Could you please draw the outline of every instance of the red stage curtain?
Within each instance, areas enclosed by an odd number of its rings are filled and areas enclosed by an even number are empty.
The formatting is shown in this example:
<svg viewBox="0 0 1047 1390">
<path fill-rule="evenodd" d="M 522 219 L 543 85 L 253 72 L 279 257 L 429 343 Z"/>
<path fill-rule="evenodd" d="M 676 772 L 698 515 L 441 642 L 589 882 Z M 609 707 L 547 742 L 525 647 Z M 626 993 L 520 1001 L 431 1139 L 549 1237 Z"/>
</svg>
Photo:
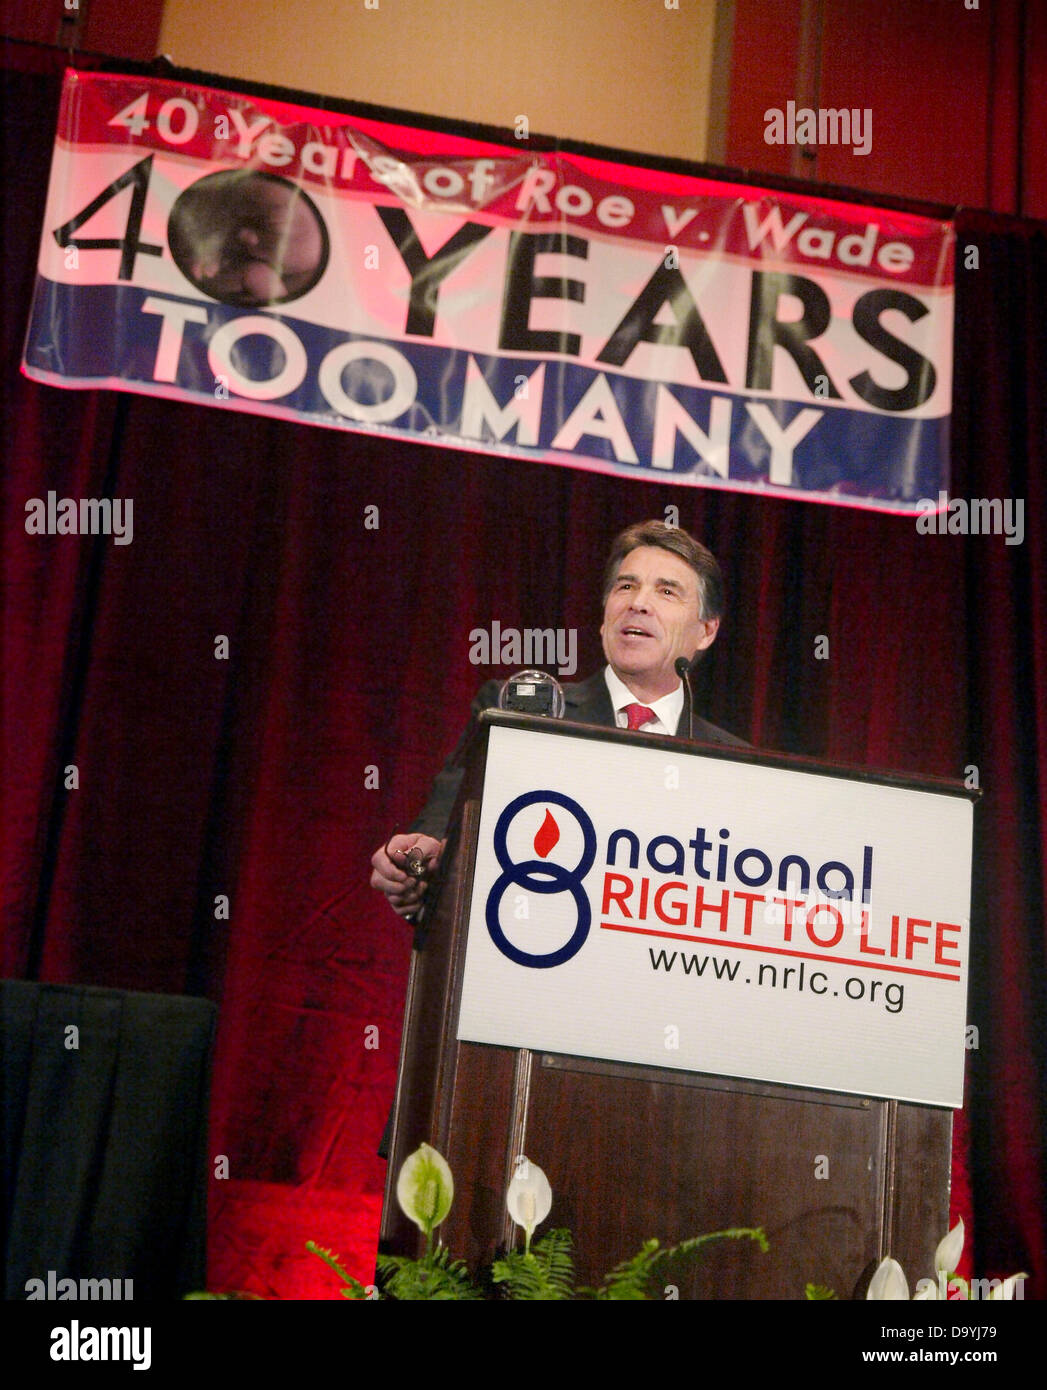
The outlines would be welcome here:
<svg viewBox="0 0 1047 1390">
<path fill-rule="evenodd" d="M 384 1170 L 375 1154 L 395 1074 L 410 935 L 366 886 L 373 847 L 414 814 L 486 670 L 469 666 L 469 630 L 491 624 L 579 628 L 582 675 L 599 662 L 599 579 L 607 540 L 624 525 L 670 506 L 723 560 L 728 586 L 728 620 L 701 673 L 703 712 L 759 745 L 868 765 L 960 778 L 974 764 L 986 795 L 979 816 L 969 1100 L 958 1127 L 954 1210 L 974 1222 L 973 1252 L 979 1276 L 1030 1270 L 1044 1287 L 1044 790 L 1047 772 L 1047 574 L 1043 382 L 1047 379 L 1047 231 L 994 216 L 961 215 L 959 244 L 979 247 L 979 269 L 959 271 L 954 493 L 1025 499 L 1026 538 L 919 536 L 912 521 L 841 508 L 631 482 L 125 395 L 56 391 L 18 377 L 58 93 L 54 77 L 11 75 L 5 104 L 5 209 L 3 661 L 3 972 L 11 977 L 206 995 L 220 1004 L 210 1152 L 229 1157 L 229 1177 L 211 1182 L 211 1285 L 288 1296 L 330 1296 L 334 1280 L 302 1247 L 309 1236 L 340 1250 L 352 1270 L 370 1274 Z M 134 543 L 25 534 L 25 501 L 47 493 L 134 498 Z M 829 660 L 814 659 L 816 637 L 829 638 Z M 229 638 L 229 660 L 215 659 L 217 637 Z M 368 506 L 378 507 L 379 529 L 364 527 Z"/>
</svg>

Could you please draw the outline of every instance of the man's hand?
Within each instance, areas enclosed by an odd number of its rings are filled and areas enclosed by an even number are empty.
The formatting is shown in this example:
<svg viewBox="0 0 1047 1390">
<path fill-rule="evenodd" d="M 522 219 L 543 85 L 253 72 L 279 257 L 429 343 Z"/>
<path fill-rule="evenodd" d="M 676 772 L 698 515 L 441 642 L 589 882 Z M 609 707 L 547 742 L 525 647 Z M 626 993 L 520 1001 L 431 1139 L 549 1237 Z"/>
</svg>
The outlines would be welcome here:
<svg viewBox="0 0 1047 1390">
<path fill-rule="evenodd" d="M 428 879 L 437 870 L 446 842 L 421 834 L 398 834 L 377 849 L 372 858 L 371 886 L 384 894 L 395 912 L 405 918 L 413 915 L 421 905 L 428 887 Z M 426 877 L 419 878 L 408 872 L 408 864 L 419 856 L 424 861 Z M 412 849 L 414 853 L 409 860 L 408 853 Z"/>
</svg>

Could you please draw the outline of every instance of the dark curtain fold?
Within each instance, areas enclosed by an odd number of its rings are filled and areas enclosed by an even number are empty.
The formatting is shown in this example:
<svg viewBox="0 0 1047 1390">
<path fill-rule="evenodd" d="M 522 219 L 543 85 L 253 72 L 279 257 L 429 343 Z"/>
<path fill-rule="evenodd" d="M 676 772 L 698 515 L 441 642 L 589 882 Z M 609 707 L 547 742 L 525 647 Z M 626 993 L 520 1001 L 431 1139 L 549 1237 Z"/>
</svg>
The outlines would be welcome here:
<svg viewBox="0 0 1047 1390">
<path fill-rule="evenodd" d="M 0 1073 L 3 1103 L 0 1112 L 4 1184 L 0 1229 L 5 1298 L 21 1300 L 58 1280 L 107 1280 L 118 1298 L 171 1299 L 202 1288 L 206 1276 L 205 1227 L 208 1181 L 208 1066 L 215 1022 L 215 1006 L 204 999 L 0 980 Z"/>
<path fill-rule="evenodd" d="M 958 359 L 955 395 L 957 490 L 975 497 L 1024 499 L 1025 537 L 1021 545 L 1003 546 L 997 538 L 971 538 L 961 544 L 968 650 L 964 683 L 967 762 L 978 768 L 984 790 L 975 881 L 970 1017 L 979 1029 L 977 1050 L 972 1050 L 967 1110 L 976 1214 L 975 1249 L 978 1265 L 1036 1271 L 1038 1297 L 1047 1295 L 1044 1137 L 1047 1132 L 1047 1021 L 1044 896 L 1047 861 L 1047 607 L 1047 412 L 1043 398 L 1047 377 L 1047 226 L 968 212 L 958 218 L 961 272 L 957 320 Z"/>
<path fill-rule="evenodd" d="M 850 509 L 629 481 L 144 398 L 38 387 L 17 374 L 42 215 L 58 81 L 11 74 L 5 111 L 4 538 L 3 565 L 4 973 L 12 977 L 204 995 L 220 1003 L 210 1152 L 229 1156 L 229 1179 L 211 1181 L 211 1284 L 292 1295 L 332 1293 L 325 1270 L 302 1251 L 309 1236 L 336 1247 L 362 1277 L 370 1271 L 384 1171 L 374 1155 L 395 1075 L 409 936 L 366 886 L 372 849 L 416 811 L 482 679 L 505 671 L 469 665 L 470 630 L 490 626 L 578 628 L 581 675 L 599 664 L 599 578 L 607 542 L 623 525 L 669 507 L 722 558 L 728 585 L 728 620 L 697 681 L 703 713 L 759 745 L 870 766 L 962 778 L 974 766 L 985 793 L 979 820 L 968 1104 L 958 1121 L 953 1209 L 973 1222 L 978 1275 L 1033 1271 L 1044 1296 L 1044 822 L 1047 649 L 1043 386 L 1047 373 L 1045 229 L 988 215 L 961 214 L 958 242 L 979 247 L 979 269 L 959 270 L 954 428 L 955 495 L 1025 499 L 1025 541 L 1008 547 L 1001 536 L 919 536 L 913 521 Z M 133 497 L 134 541 L 25 535 L 24 502 L 53 488 L 61 496 Z"/>
</svg>

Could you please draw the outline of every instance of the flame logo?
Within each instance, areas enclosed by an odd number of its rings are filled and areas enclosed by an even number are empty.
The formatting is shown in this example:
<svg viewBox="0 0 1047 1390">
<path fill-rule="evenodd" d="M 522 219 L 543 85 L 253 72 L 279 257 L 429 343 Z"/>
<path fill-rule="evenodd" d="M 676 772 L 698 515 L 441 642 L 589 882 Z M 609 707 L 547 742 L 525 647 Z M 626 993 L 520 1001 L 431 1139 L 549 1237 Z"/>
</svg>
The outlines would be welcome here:
<svg viewBox="0 0 1047 1390">
<path fill-rule="evenodd" d="M 583 948 L 592 927 L 592 909 L 584 881 L 595 863 L 598 837 L 589 815 L 575 799 L 551 788 L 535 788 L 512 799 L 501 811 L 493 832 L 491 845 L 500 870 L 488 892 L 485 909 L 485 924 L 495 948 L 517 966 L 540 969 L 555 968 L 572 959 Z M 570 938 L 556 949 L 536 953 L 523 949 L 508 938 L 500 920 L 501 905 L 512 886 L 551 897 L 569 895 L 575 906 L 578 919 Z M 582 842 L 577 864 L 568 867 L 548 857 L 563 837 L 549 806 L 561 807 L 580 833 Z M 509 834 L 518 816 L 527 813 L 527 819 L 520 827 L 525 847 L 527 835 L 523 825 L 533 825 L 538 811 L 545 806 L 544 819 L 532 843 L 536 859 L 515 860 L 509 848 Z M 573 846 L 576 835 L 568 837 Z"/>
<path fill-rule="evenodd" d="M 547 807 L 545 818 L 534 839 L 534 848 L 539 857 L 545 859 L 561 838 L 558 824 Z"/>
</svg>

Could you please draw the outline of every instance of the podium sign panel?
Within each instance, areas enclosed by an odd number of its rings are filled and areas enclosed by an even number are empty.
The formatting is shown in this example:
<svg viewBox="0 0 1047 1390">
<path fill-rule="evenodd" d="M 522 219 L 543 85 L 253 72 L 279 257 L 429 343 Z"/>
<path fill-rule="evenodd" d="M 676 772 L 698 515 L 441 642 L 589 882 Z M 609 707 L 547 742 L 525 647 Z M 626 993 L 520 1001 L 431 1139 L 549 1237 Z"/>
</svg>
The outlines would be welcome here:
<svg viewBox="0 0 1047 1390">
<path fill-rule="evenodd" d="M 457 1036 L 466 1041 L 651 1065 L 941 1106 L 962 1106 L 973 817 L 972 803 L 962 795 L 914 789 L 864 775 L 862 779 L 723 758 L 666 739 L 664 749 L 623 739 L 597 740 L 494 725 L 490 730 Z"/>
</svg>

